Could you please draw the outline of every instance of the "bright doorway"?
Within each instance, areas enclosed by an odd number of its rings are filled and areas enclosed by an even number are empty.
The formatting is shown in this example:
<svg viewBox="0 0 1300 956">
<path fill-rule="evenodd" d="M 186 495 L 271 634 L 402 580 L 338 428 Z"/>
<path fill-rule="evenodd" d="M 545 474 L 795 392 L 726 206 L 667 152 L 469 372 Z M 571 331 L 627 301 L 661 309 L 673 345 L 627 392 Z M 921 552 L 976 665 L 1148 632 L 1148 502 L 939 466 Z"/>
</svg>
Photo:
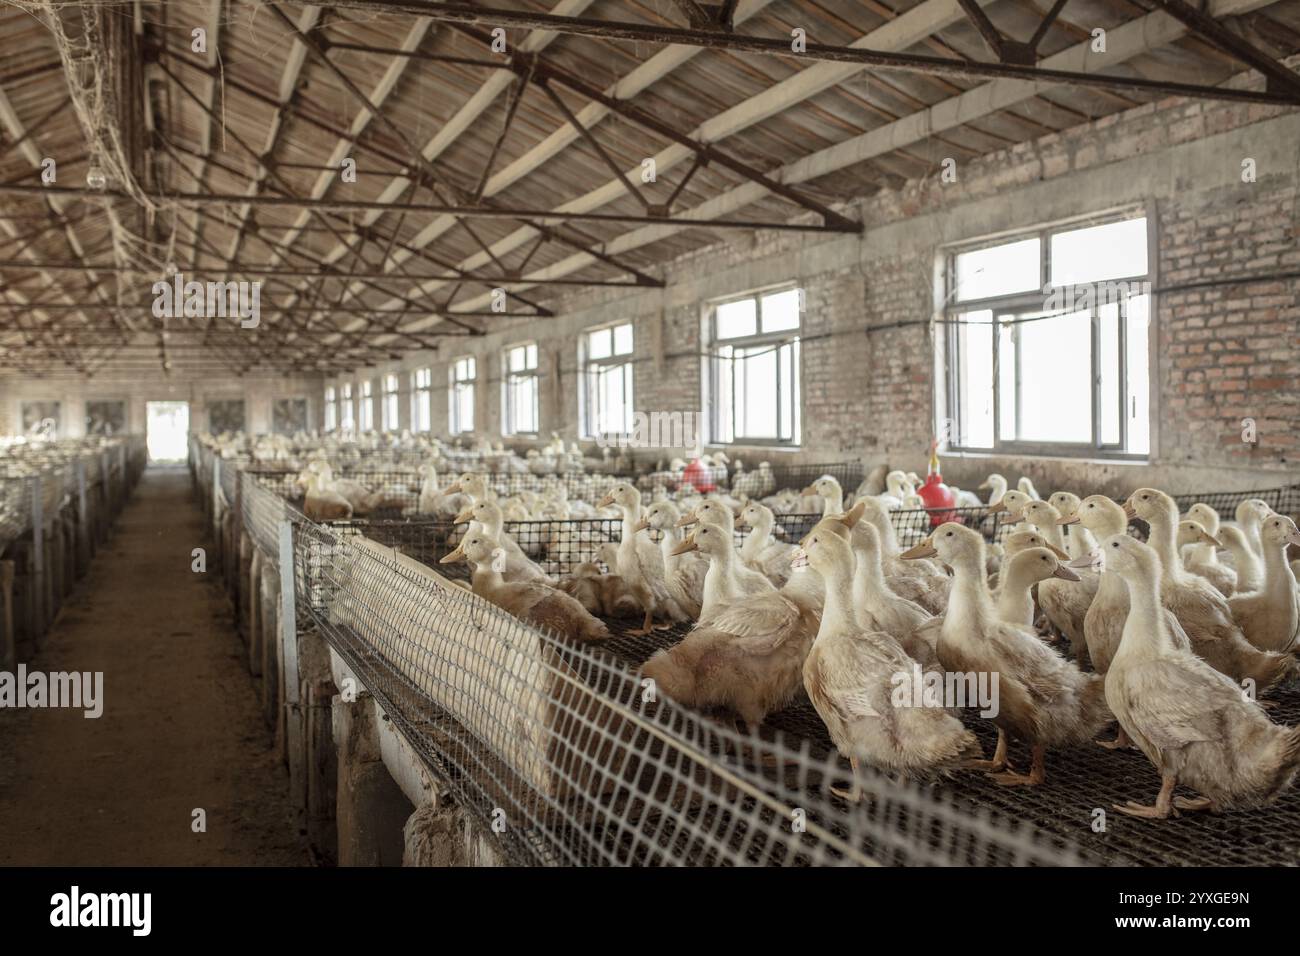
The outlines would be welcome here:
<svg viewBox="0 0 1300 956">
<path fill-rule="evenodd" d="M 146 402 L 146 431 L 148 451 L 150 462 L 169 463 L 184 461 L 188 456 L 189 403 L 181 401 Z"/>
</svg>

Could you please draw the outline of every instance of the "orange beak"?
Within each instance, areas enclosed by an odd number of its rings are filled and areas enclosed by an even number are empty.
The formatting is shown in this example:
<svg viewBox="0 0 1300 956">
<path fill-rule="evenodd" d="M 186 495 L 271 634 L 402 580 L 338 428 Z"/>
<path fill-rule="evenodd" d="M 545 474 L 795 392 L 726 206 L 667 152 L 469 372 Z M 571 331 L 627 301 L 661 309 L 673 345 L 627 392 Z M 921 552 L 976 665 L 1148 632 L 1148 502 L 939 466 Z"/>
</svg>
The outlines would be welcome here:
<svg viewBox="0 0 1300 956">
<path fill-rule="evenodd" d="M 670 555 L 680 555 L 689 552 L 699 550 L 694 535 L 690 535 L 671 550 Z"/>
<path fill-rule="evenodd" d="M 1067 561 L 1071 560 L 1070 555 L 1064 551 L 1049 543 L 1046 545 L 1048 549 L 1054 553 L 1060 560 Z"/>
<path fill-rule="evenodd" d="M 635 533 L 647 529 L 650 527 L 648 518 L 642 517 L 635 525 L 633 529 Z"/>
<path fill-rule="evenodd" d="M 439 560 L 439 564 L 453 563 L 466 560 L 463 543 Z"/>
<path fill-rule="evenodd" d="M 461 511 L 454 519 L 453 523 L 457 524 L 469 522 L 472 518 L 472 508 L 468 508 Z"/>
<path fill-rule="evenodd" d="M 931 538 L 928 537 L 916 545 L 900 554 L 900 558 L 909 560 L 933 557 L 937 555 L 937 550 L 933 547 Z"/>
</svg>

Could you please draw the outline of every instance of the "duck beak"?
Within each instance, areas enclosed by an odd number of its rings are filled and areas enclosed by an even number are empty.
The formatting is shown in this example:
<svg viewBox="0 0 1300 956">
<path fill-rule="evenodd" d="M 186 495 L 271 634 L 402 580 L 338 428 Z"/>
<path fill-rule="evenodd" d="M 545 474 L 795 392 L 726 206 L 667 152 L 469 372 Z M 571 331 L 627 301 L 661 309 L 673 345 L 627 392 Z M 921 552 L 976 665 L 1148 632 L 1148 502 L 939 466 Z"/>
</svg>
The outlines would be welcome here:
<svg viewBox="0 0 1300 956">
<path fill-rule="evenodd" d="M 736 527 L 746 526 L 748 522 L 743 510 L 736 517 L 734 523 Z"/>
<path fill-rule="evenodd" d="M 681 528 L 690 526 L 698 522 L 698 519 L 693 512 L 681 516 L 675 524 L 675 527 Z"/>
<path fill-rule="evenodd" d="M 459 524 L 469 522 L 472 518 L 472 509 L 466 508 L 459 513 L 454 519 L 453 524 Z"/>
<path fill-rule="evenodd" d="M 792 553 L 790 565 L 792 571 L 796 571 L 804 569 L 809 566 L 808 554 L 803 547 L 799 547 Z"/>
<path fill-rule="evenodd" d="M 1102 553 L 1100 549 L 1094 549 L 1072 561 L 1068 561 L 1068 566 L 1072 568 L 1086 568 L 1101 567 L 1103 563 Z"/>
<path fill-rule="evenodd" d="M 991 490 L 993 485 L 987 480 L 986 480 L 978 486 L 977 490 Z"/>
<path fill-rule="evenodd" d="M 597 503 L 597 507 L 600 508 L 608 507 L 614 504 L 615 500 L 612 494 L 605 494 Z"/>
<path fill-rule="evenodd" d="M 637 532 L 648 529 L 650 527 L 648 518 L 642 517 L 634 526 L 633 531 Z"/>
<path fill-rule="evenodd" d="M 1224 544 L 1217 538 L 1207 532 L 1202 531 L 1198 536 L 1201 543 L 1205 544 L 1212 545 L 1219 550 L 1226 550 Z"/>
<path fill-rule="evenodd" d="M 1004 501 L 1000 500 L 993 504 L 986 506 L 986 514 L 994 514 L 1006 511 L 1007 507 Z"/>
<path fill-rule="evenodd" d="M 1049 543 L 1046 545 L 1050 551 L 1052 551 L 1060 560 L 1069 562 L 1070 558 L 1070 555 L 1064 551 Z"/>
<path fill-rule="evenodd" d="M 439 563 L 444 564 L 453 563 L 466 560 L 463 543 L 457 546 L 454 550 L 440 559 Z"/>
<path fill-rule="evenodd" d="M 1137 516 L 1136 511 L 1130 499 L 1124 503 L 1123 508 L 1126 518 L 1133 521 Z"/>
<path fill-rule="evenodd" d="M 933 557 L 938 553 L 932 544 L 932 539 L 928 537 L 906 551 L 901 553 L 899 557 L 908 560 Z"/>
<path fill-rule="evenodd" d="M 688 536 L 671 550 L 670 554 L 675 556 L 690 552 L 699 550 L 693 534 Z"/>
<path fill-rule="evenodd" d="M 809 485 L 801 491 L 801 495 L 806 496 L 817 496 L 818 493 L 813 485 Z"/>
<path fill-rule="evenodd" d="M 443 493 L 448 495 L 462 492 L 462 482 L 456 481 L 442 489 Z"/>
<path fill-rule="evenodd" d="M 1300 546 L 1300 533 L 1292 533 L 1287 536 L 1286 540 L 1288 544 Z"/>
<path fill-rule="evenodd" d="M 1059 578 L 1069 581 L 1077 582 L 1081 580 L 1080 576 L 1070 569 L 1065 565 L 1059 565 L 1053 572 L 1053 577 Z"/>
<path fill-rule="evenodd" d="M 1056 524 L 1063 526 L 1076 524 L 1080 522 L 1080 518 L 1077 512 L 1069 517 L 1062 516 L 1057 519 Z"/>
</svg>

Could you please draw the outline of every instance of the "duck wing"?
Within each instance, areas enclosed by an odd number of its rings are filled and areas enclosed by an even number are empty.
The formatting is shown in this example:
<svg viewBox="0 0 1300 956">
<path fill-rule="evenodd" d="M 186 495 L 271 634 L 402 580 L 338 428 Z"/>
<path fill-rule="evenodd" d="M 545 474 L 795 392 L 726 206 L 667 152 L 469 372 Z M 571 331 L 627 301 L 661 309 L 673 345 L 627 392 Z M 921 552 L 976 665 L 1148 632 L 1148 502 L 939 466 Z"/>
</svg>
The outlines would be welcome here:
<svg viewBox="0 0 1300 956">
<path fill-rule="evenodd" d="M 767 594 L 755 595 L 721 609 L 709 622 L 710 628 L 727 633 L 743 641 L 746 647 L 756 653 L 768 652 L 781 645 L 795 630 L 801 619 L 800 609 L 787 598 L 774 591 Z"/>
<path fill-rule="evenodd" d="M 1245 700 L 1239 687 L 1230 679 L 1189 653 L 1175 658 L 1158 658 L 1125 668 L 1122 689 L 1124 704 L 1137 735 L 1148 740 L 1161 751 L 1177 749 L 1192 743 L 1218 740 L 1222 737 L 1224 721 L 1231 713 L 1259 706 Z"/>
</svg>

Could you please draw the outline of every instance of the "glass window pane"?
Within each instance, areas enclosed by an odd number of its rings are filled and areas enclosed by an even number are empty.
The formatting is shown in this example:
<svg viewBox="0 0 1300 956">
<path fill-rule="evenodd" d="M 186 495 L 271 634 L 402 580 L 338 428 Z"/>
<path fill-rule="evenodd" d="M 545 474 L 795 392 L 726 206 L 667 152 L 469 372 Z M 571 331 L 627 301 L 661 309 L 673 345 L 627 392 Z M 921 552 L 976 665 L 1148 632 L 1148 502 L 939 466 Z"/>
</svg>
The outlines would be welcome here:
<svg viewBox="0 0 1300 956">
<path fill-rule="evenodd" d="M 1056 287 L 1147 274 L 1147 219 L 1140 218 L 1057 233 L 1051 237 L 1051 284 Z"/>
<path fill-rule="evenodd" d="M 724 304 L 716 308 L 716 335 L 721 339 L 752 335 L 757 332 L 756 303 L 752 298 Z"/>
<path fill-rule="evenodd" d="M 764 296 L 762 300 L 762 331 L 766 333 L 797 329 L 800 323 L 799 306 L 799 291 L 794 289 Z"/>
<path fill-rule="evenodd" d="M 1150 451 L 1149 386 L 1148 372 L 1149 296 L 1143 295 L 1129 298 L 1126 308 L 1126 359 L 1128 431 L 1127 452 L 1144 455 Z"/>
<path fill-rule="evenodd" d="M 531 344 L 526 347 L 526 363 L 525 367 L 529 369 L 535 369 L 537 366 L 537 345 Z"/>
<path fill-rule="evenodd" d="M 1091 339 L 1091 317 L 1089 311 L 1078 311 L 1036 321 L 1023 322 L 1018 325 L 1019 419 L 1018 438 L 1023 441 L 1087 443 L 1092 441 Z"/>
<path fill-rule="evenodd" d="M 608 358 L 612 353 L 612 329 L 603 329 L 588 334 L 588 358 L 594 360 Z"/>
<path fill-rule="evenodd" d="M 953 297 L 954 301 L 967 301 L 1041 289 L 1040 240 L 1037 237 L 960 254 L 955 257 L 955 288 Z"/>
<path fill-rule="evenodd" d="M 734 367 L 732 347 L 724 346 L 718 350 L 718 357 L 714 364 L 716 376 L 716 393 L 712 403 L 715 409 L 714 438 L 721 442 L 733 442 L 735 437 L 732 409 L 734 390 Z"/>
<path fill-rule="evenodd" d="M 1120 393 L 1119 304 L 1110 304 L 1099 308 L 1099 352 L 1098 365 L 1099 377 L 1100 439 L 1103 444 L 1116 445 L 1121 441 L 1121 397 Z"/>
<path fill-rule="evenodd" d="M 526 351 L 522 346 L 508 350 L 508 367 L 510 371 L 520 371 L 525 367 Z"/>
<path fill-rule="evenodd" d="M 737 415 L 741 420 L 738 424 L 738 432 L 742 437 L 772 439 L 778 438 L 777 398 L 778 394 L 778 371 L 777 350 L 770 347 L 759 347 L 745 353 L 746 357 L 737 367 Z"/>
<path fill-rule="evenodd" d="M 957 330 L 957 354 L 958 362 L 957 381 L 960 442 L 964 447 L 985 448 L 993 446 L 993 389 L 992 312 L 987 309 L 960 315 Z"/>
<path fill-rule="evenodd" d="M 631 354 L 633 350 L 633 325 L 629 323 L 618 326 L 613 330 L 614 340 L 614 354 L 619 355 L 624 355 Z"/>
</svg>

